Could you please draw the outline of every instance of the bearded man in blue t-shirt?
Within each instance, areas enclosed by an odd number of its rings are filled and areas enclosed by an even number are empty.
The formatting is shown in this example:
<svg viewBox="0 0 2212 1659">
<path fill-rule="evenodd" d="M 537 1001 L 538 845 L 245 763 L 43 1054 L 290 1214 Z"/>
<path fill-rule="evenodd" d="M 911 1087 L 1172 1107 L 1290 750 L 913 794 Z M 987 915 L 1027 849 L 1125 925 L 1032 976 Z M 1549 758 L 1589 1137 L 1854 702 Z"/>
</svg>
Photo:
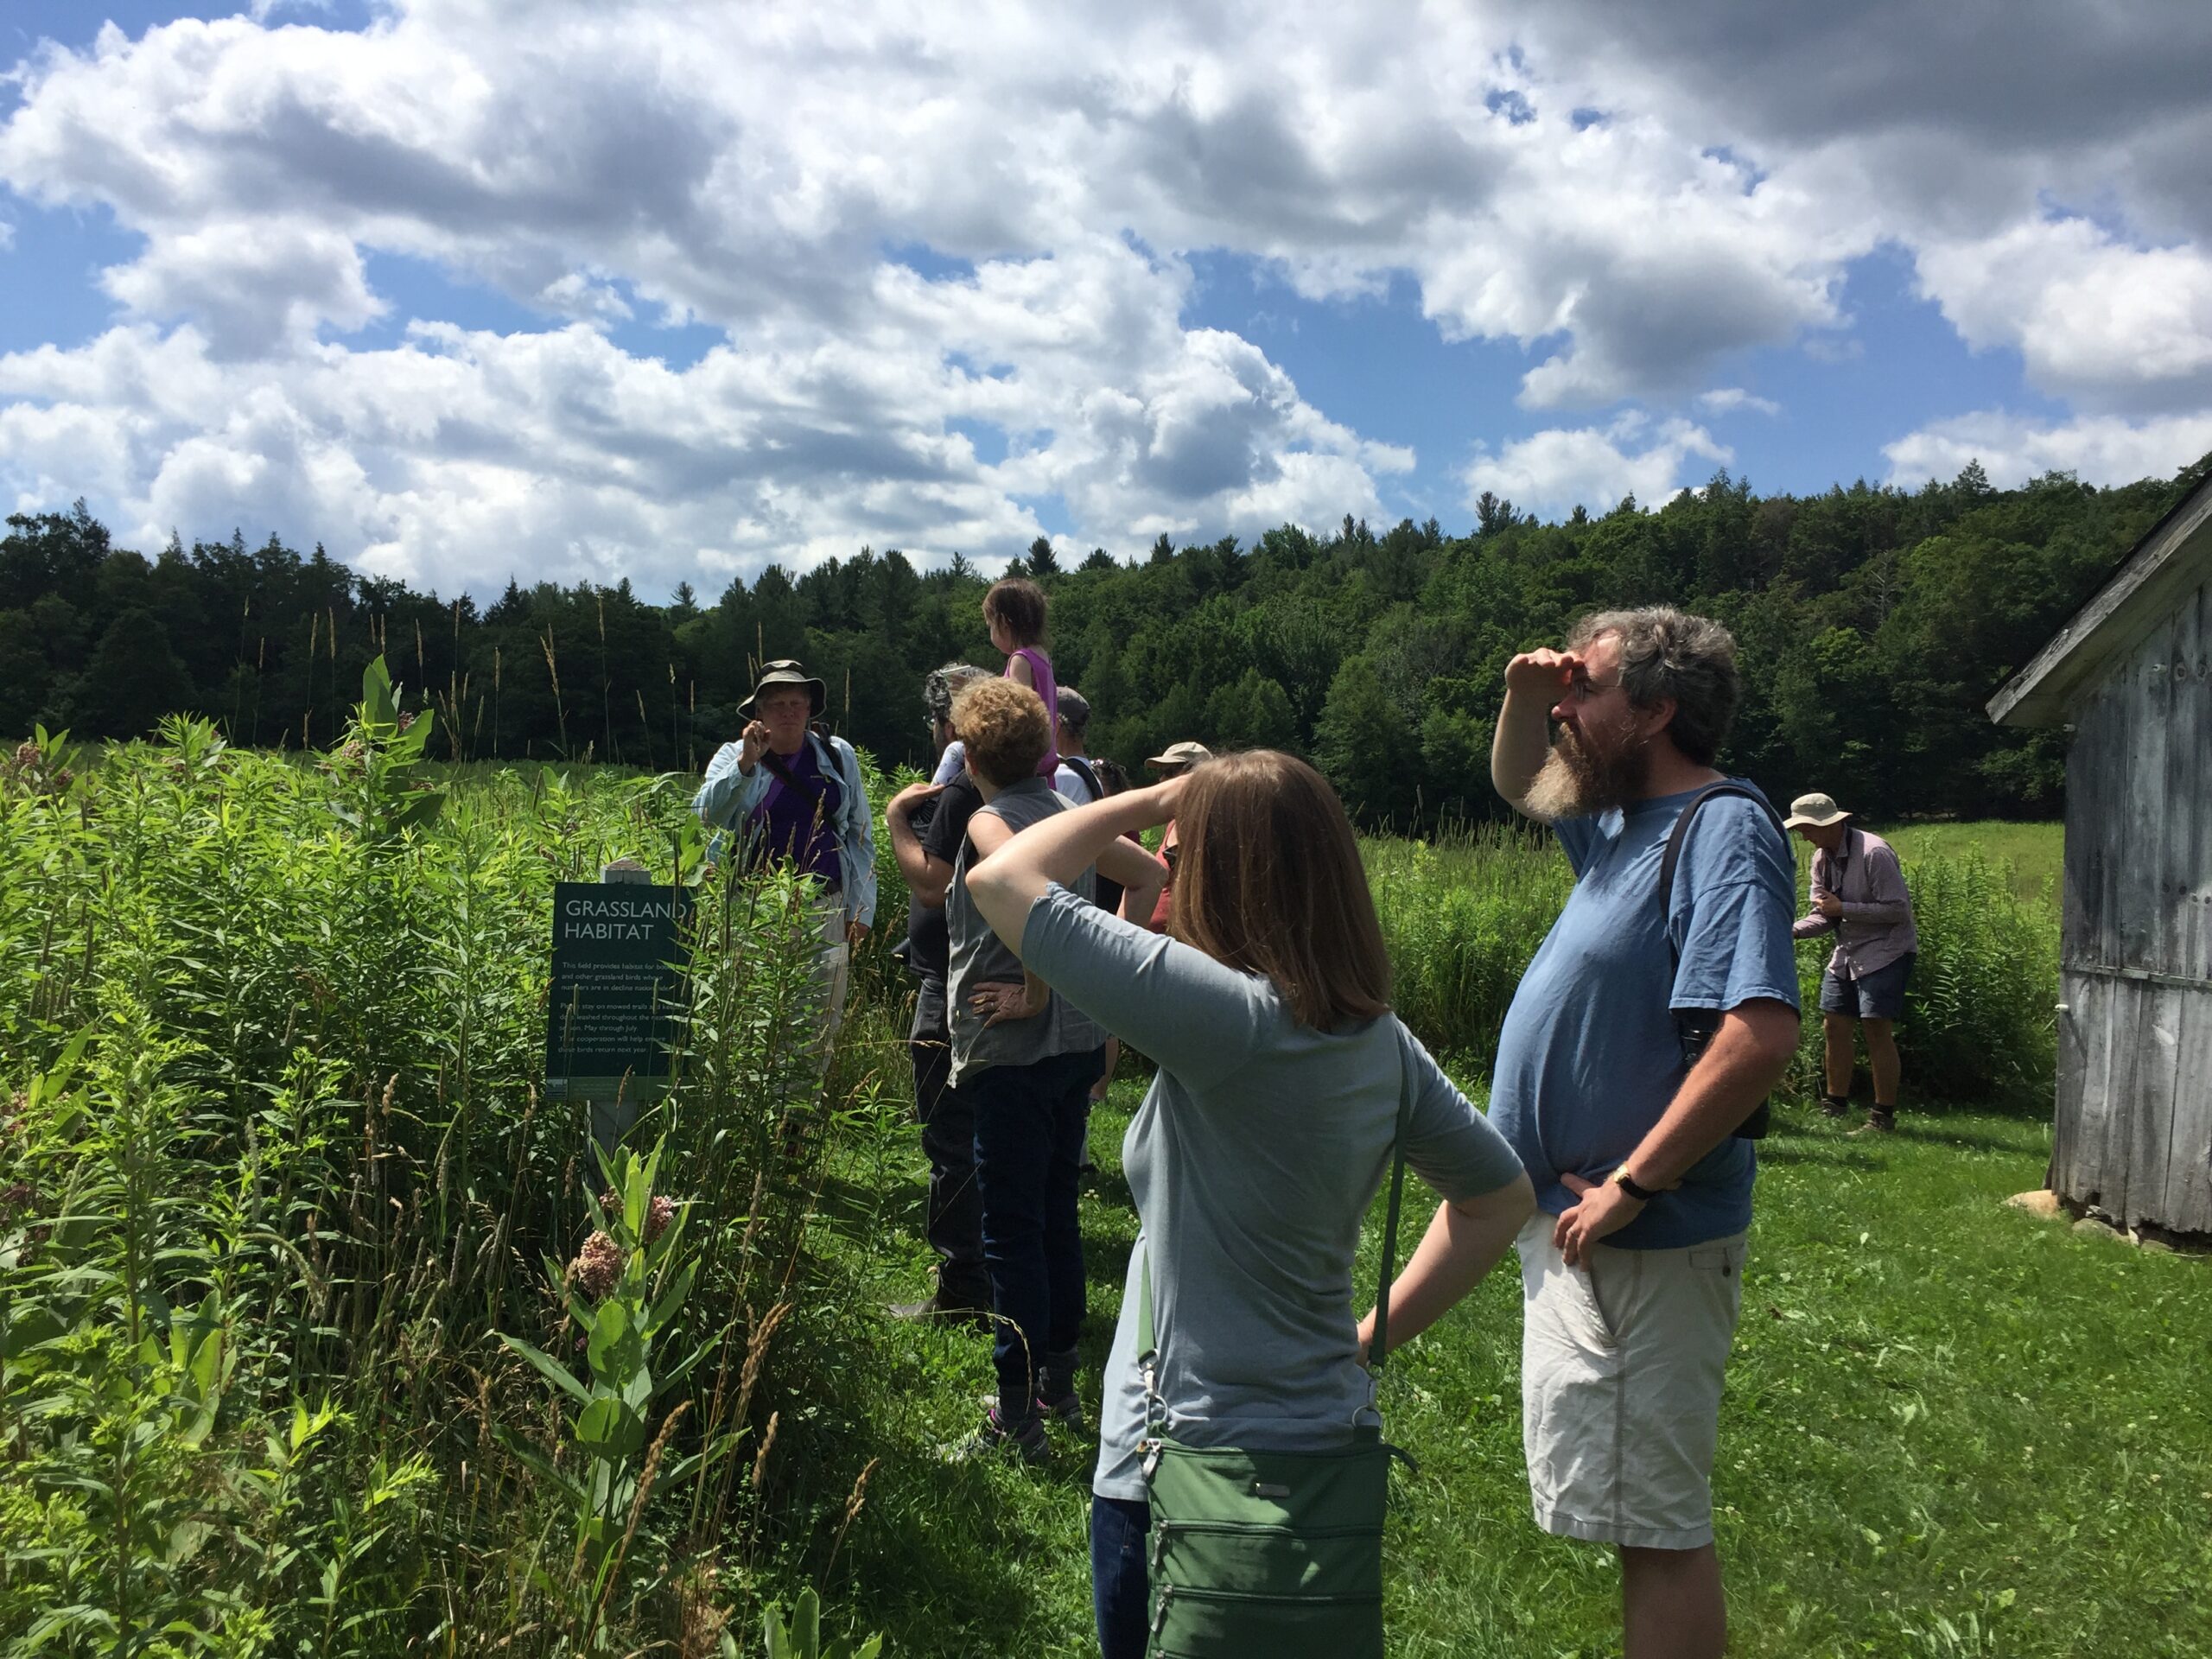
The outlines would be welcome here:
<svg viewBox="0 0 2212 1659">
<path fill-rule="evenodd" d="M 1713 766 L 1739 698 L 1733 639 L 1720 625 L 1669 607 L 1598 613 L 1578 624 L 1563 648 L 1513 658 L 1491 757 L 1494 785 L 1519 811 L 1552 825 L 1577 874 L 1575 889 L 1519 985 L 1501 1033 L 1489 1116 L 1529 1171 L 1540 1209 L 1518 1241 L 1524 1279 L 1523 1438 L 1536 1520 L 1552 1534 L 1615 1544 L 1621 1557 L 1627 1659 L 1706 1659 L 1723 1651 L 1725 1614 L 1710 1497 L 1723 1372 L 1737 1320 L 1756 1159 L 1743 1128 L 1784 1072 L 1798 1043 L 1792 853 L 1763 795 Z M 1662 893 L 1662 858 L 1683 808 L 1721 783 L 1743 788 L 1702 802 L 1683 837 L 1669 896 Z"/>
</svg>

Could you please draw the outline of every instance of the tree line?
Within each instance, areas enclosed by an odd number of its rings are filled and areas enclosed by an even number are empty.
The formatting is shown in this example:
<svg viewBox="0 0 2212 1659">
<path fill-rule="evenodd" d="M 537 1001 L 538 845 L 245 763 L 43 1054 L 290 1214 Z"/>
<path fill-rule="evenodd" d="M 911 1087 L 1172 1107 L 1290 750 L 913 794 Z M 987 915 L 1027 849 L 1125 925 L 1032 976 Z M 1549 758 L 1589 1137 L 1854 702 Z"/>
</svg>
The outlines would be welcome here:
<svg viewBox="0 0 2212 1659">
<path fill-rule="evenodd" d="M 1245 547 L 1234 537 L 1177 546 L 1163 534 L 1142 560 L 1123 564 L 1101 549 L 1074 563 L 1042 537 L 1010 566 L 1047 587 L 1056 672 L 1094 704 L 1091 749 L 1133 766 L 1173 741 L 1294 748 L 1315 759 L 1363 823 L 1416 827 L 1495 813 L 1486 758 L 1505 661 L 1592 607 L 1668 601 L 1716 615 L 1737 633 L 1747 695 L 1726 763 L 1782 798 L 1818 786 L 1868 815 L 2045 816 L 2060 807 L 2063 734 L 1995 728 L 1982 706 L 2212 461 L 2210 455 L 2176 478 L 2100 489 L 2055 473 L 2013 490 L 1993 489 L 1979 465 L 1914 492 L 1859 483 L 1813 496 L 1761 495 L 1725 471 L 1651 512 L 1634 501 L 1546 524 L 1486 493 L 1468 535 L 1408 520 L 1380 532 L 1350 517 L 1328 534 L 1286 524 Z M 437 753 L 464 760 L 590 760 L 690 772 L 731 735 L 759 661 L 795 656 L 830 683 L 831 723 L 887 762 L 927 760 L 918 682 L 930 668 L 956 658 L 997 667 L 979 609 L 988 578 L 961 555 L 932 568 L 868 548 L 796 574 L 775 564 L 703 605 L 687 582 L 657 605 L 631 587 L 510 582 L 489 606 L 356 574 L 318 546 L 306 556 L 278 541 L 172 542 L 152 558 L 118 546 L 81 501 L 67 512 L 10 515 L 0 549 L 0 735 L 67 726 L 80 738 L 136 738 L 172 711 L 204 714 L 243 745 L 317 748 L 337 740 L 368 661 L 384 655 L 411 707 L 438 712 Z"/>
</svg>

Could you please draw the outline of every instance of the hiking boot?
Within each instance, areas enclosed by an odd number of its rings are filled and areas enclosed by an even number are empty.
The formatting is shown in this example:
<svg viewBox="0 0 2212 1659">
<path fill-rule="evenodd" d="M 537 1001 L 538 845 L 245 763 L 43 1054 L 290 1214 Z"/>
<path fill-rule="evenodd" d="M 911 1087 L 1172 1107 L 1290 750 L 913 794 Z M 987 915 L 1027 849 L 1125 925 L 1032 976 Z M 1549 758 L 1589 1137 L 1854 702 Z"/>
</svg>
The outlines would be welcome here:
<svg viewBox="0 0 2212 1659">
<path fill-rule="evenodd" d="M 1822 1116 L 1832 1119 L 1840 1119 L 1849 1115 L 1850 1109 L 1848 1100 L 1845 1097 L 1831 1095 L 1824 1095 L 1820 1097 L 1819 1105 Z"/>
<path fill-rule="evenodd" d="M 1876 1134 L 1891 1134 L 1896 1128 L 1895 1110 L 1878 1108 L 1870 1109 L 1866 1122 L 1851 1133 L 1854 1135 Z"/>
<path fill-rule="evenodd" d="M 980 1327 L 987 1326 L 991 1308 L 988 1292 L 965 1293 L 956 1287 L 950 1290 L 941 1281 L 930 1296 L 918 1301 L 890 1305 L 887 1310 L 893 1318 L 906 1321 L 953 1320 Z"/>
<path fill-rule="evenodd" d="M 1044 1463 L 1051 1454 L 1043 1419 L 1033 1412 L 1010 1427 L 1002 1421 L 995 1404 L 987 1408 L 983 1422 L 970 1435 L 944 1448 L 943 1455 L 948 1463 L 967 1463 L 991 1458 L 1017 1458 L 1032 1466 Z"/>
</svg>

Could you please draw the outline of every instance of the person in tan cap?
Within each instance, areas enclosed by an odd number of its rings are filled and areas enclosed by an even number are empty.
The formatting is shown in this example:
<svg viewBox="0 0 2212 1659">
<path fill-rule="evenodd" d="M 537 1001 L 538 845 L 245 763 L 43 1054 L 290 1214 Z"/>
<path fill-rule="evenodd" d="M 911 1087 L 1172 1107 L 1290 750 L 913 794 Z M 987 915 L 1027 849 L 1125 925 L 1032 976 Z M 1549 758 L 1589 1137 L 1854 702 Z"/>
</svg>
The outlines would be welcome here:
<svg viewBox="0 0 2212 1659">
<path fill-rule="evenodd" d="M 1196 741 L 1183 741 L 1170 745 L 1159 754 L 1148 758 L 1146 764 L 1164 782 L 1181 776 L 1195 766 L 1213 759 L 1211 750 Z M 1169 873 L 1168 885 L 1163 887 L 1150 923 L 1153 932 L 1165 932 L 1172 909 L 1173 875 L 1177 861 L 1178 835 L 1176 824 L 1172 819 L 1166 824 L 1157 854 L 1166 863 Z"/>
<path fill-rule="evenodd" d="M 1894 1129 L 1902 1067 L 1894 1033 L 1916 960 L 1917 940 L 1910 899 L 1896 854 L 1884 839 L 1856 826 L 1829 795 L 1815 792 L 1796 798 L 1784 825 L 1816 849 L 1811 871 L 1809 912 L 1793 925 L 1793 938 L 1801 940 L 1836 933 L 1837 943 L 1824 973 L 1820 1002 L 1824 1021 L 1824 1114 L 1834 1118 L 1847 1116 L 1854 1067 L 1853 1026 L 1863 1033 L 1873 1086 L 1873 1104 L 1863 1129 L 1884 1134 Z"/>
</svg>

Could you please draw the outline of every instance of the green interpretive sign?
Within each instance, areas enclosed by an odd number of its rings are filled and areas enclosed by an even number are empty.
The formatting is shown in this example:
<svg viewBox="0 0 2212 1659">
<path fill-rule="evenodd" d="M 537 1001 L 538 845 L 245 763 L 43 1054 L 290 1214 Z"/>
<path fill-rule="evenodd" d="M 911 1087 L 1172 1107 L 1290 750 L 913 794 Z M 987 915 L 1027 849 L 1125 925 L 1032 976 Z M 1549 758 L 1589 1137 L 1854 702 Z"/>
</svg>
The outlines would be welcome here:
<svg viewBox="0 0 2212 1659">
<path fill-rule="evenodd" d="M 689 888 L 613 880 L 602 883 L 559 882 L 554 889 L 550 987 L 546 1052 L 547 1097 L 634 1103 L 657 1094 L 668 1080 L 668 1055 L 677 1036 L 674 1016 L 684 996 L 683 936 L 694 912 L 696 899 Z"/>
</svg>

